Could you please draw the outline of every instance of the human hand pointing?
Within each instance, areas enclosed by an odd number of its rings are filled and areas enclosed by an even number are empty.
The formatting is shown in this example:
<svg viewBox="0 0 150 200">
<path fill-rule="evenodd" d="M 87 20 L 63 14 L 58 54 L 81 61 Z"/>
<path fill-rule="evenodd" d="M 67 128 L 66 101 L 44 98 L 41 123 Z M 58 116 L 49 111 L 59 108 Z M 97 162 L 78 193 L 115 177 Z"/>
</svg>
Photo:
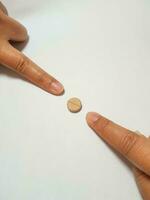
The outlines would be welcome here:
<svg viewBox="0 0 150 200">
<path fill-rule="evenodd" d="M 6 8 L 0 2 L 0 64 L 14 71 L 25 78 L 29 81 L 46 91 L 55 95 L 59 95 L 63 93 L 64 90 L 62 84 L 60 83 L 54 78 L 43 70 L 32 61 L 23 54 L 13 47 L 10 43 L 10 41 L 18 42 L 22 42 L 26 40 L 27 40 L 28 36 L 27 31 L 24 26 L 8 16 Z"/>
<path fill-rule="evenodd" d="M 87 122 L 89 125 L 97 134 L 99 136 L 118 152 L 120 153 L 132 163 L 133 167 L 133 172 L 135 176 L 137 184 L 144 200 L 150 200 L 150 138 L 147 138 L 143 135 L 138 134 L 120 126 L 116 124 L 102 116 L 96 113 L 88 113 L 87 118 Z"/>
</svg>

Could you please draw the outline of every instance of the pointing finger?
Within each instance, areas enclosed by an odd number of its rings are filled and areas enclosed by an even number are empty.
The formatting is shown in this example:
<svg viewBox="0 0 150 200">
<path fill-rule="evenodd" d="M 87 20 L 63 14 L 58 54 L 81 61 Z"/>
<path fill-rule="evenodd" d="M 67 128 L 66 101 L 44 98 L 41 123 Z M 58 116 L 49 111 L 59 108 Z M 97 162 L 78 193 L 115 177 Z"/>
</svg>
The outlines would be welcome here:
<svg viewBox="0 0 150 200">
<path fill-rule="evenodd" d="M 138 168 L 144 172 L 148 175 L 150 175 L 150 140 L 149 140 L 145 137 L 128 130 L 116 124 L 102 116 L 96 113 L 89 113 L 87 116 L 87 121 L 90 127 L 101 137 L 110 145 L 124 156 L 130 161 Z"/>
<path fill-rule="evenodd" d="M 7 42 L 3 42 L 3 44 L 1 44 L 0 51 L 0 63 L 9 68 L 13 70 L 25 78 L 30 81 L 34 84 L 46 91 L 55 95 L 59 95 L 63 93 L 64 90 L 62 84 L 59 82 L 54 78 L 43 70 L 32 61 L 24 55 L 14 48 Z"/>
</svg>

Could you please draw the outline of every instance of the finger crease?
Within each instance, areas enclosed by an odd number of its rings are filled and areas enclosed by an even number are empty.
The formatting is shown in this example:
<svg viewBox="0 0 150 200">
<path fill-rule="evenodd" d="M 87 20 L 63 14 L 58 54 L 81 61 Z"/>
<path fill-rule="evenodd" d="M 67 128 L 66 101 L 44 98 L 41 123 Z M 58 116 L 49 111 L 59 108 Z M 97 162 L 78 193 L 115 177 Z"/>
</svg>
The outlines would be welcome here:
<svg viewBox="0 0 150 200">
<path fill-rule="evenodd" d="M 95 126 L 100 125 L 98 127 L 99 131 L 104 133 L 106 129 L 109 125 L 111 121 L 105 118 L 101 117 L 96 121 L 95 120 L 94 126 L 97 127 Z"/>
<path fill-rule="evenodd" d="M 15 68 L 17 72 L 23 73 L 25 71 L 27 64 L 27 60 L 25 59 L 20 59 L 18 63 Z"/>
<path fill-rule="evenodd" d="M 120 143 L 120 147 L 123 154 L 128 155 L 131 151 L 135 145 L 137 141 L 137 137 L 138 138 L 136 135 L 130 133 L 129 132 L 126 136 L 121 139 Z"/>
</svg>

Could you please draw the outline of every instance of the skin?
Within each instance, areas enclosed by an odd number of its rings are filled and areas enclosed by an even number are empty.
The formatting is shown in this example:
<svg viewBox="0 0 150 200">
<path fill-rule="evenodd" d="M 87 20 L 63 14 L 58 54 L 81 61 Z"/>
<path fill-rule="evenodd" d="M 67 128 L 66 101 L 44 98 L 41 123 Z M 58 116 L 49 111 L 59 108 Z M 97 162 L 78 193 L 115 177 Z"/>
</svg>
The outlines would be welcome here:
<svg viewBox="0 0 150 200">
<path fill-rule="evenodd" d="M 87 122 L 90 127 L 105 141 L 113 148 L 120 153 L 133 164 L 133 173 L 135 177 L 139 190 L 144 200 L 150 200 L 150 138 L 146 138 L 145 136 L 137 134 L 116 124 L 102 116 L 96 113 L 87 113 Z M 63 93 L 64 89 L 61 83 L 60 83 L 54 78 L 43 70 L 32 61 L 23 54 L 10 45 L 10 41 L 18 42 L 22 42 L 28 39 L 27 31 L 24 26 L 8 16 L 8 12 L 4 5 L 0 1 L 0 64 L 14 71 L 25 78 L 29 81 L 46 91 L 55 95 L 59 95 Z"/>
<path fill-rule="evenodd" d="M 23 42 L 27 40 L 28 38 L 28 34 L 26 28 L 22 25 L 10 17 L 8 15 L 7 11 L 5 7 L 1 2 L 0 4 L 0 65 L 2 65 L 14 71 L 32 83 L 46 91 L 55 95 L 59 95 L 63 93 L 64 89 L 61 83 L 60 83 L 53 77 L 47 73 L 43 70 L 31 60 L 19 51 L 13 47 L 10 43 L 10 41 L 17 42 Z"/>
<path fill-rule="evenodd" d="M 135 177 L 136 182 L 140 192 L 144 200 L 150 200 L 150 138 L 148 138 L 141 134 L 138 134 L 120 126 L 102 116 L 97 113 L 92 112 L 87 114 L 87 122 L 89 126 L 93 129 L 95 133 L 107 143 L 114 149 L 127 159 L 132 164 L 133 168 L 133 173 Z"/>
</svg>

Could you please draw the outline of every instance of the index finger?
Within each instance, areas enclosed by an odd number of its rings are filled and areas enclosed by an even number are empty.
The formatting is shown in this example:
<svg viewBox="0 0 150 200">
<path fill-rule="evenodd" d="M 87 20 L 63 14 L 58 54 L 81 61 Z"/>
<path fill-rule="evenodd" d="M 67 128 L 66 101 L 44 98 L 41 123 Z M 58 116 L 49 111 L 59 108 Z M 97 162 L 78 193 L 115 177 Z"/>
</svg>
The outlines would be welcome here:
<svg viewBox="0 0 150 200">
<path fill-rule="evenodd" d="M 116 124 L 102 116 L 96 113 L 88 113 L 87 117 L 87 121 L 90 127 L 112 147 L 119 152 L 135 165 L 138 168 L 144 172 L 148 175 L 150 175 L 150 140 L 149 140 L 145 137 L 120 126 Z"/>
<path fill-rule="evenodd" d="M 0 53 L 0 63 L 16 72 L 34 84 L 46 91 L 55 95 L 59 95 L 63 93 L 64 89 L 61 83 L 58 81 L 53 77 L 43 70 L 37 65 L 32 61 L 20 52 L 13 47 L 7 42 L 3 42 L 5 43 L 1 44 Z"/>
</svg>

